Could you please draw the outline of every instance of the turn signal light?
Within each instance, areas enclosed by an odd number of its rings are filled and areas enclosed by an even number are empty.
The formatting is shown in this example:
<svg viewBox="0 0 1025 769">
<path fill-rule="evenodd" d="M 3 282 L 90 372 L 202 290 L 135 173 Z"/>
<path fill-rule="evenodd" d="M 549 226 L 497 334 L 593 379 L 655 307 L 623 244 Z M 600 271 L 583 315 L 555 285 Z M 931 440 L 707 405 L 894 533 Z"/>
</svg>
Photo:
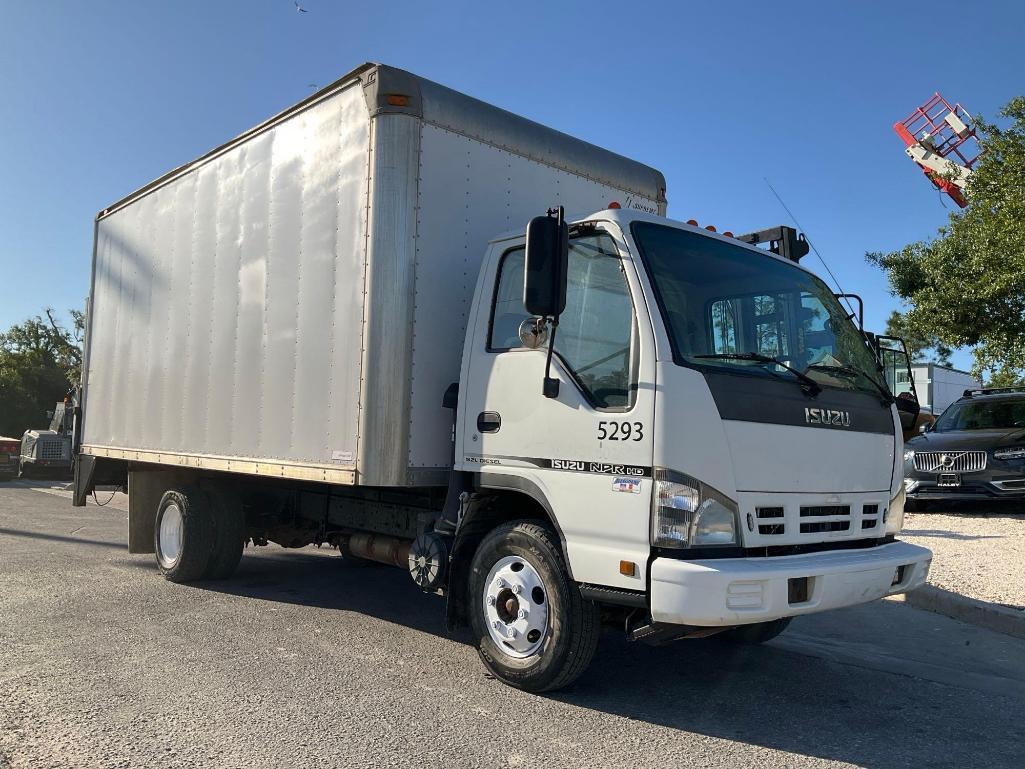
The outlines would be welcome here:
<svg viewBox="0 0 1025 769">
<path fill-rule="evenodd" d="M 627 576 L 636 576 L 637 565 L 633 562 L 622 560 L 620 562 L 620 574 Z"/>
</svg>

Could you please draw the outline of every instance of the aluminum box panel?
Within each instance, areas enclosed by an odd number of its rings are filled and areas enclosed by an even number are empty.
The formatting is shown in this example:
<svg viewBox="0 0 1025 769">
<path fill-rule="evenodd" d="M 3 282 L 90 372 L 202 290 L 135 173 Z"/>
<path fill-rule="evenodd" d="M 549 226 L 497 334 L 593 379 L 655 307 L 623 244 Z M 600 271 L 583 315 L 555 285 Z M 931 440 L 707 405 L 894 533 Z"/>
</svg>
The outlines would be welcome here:
<svg viewBox="0 0 1025 769">
<path fill-rule="evenodd" d="M 84 444 L 185 454 L 266 459 L 352 466 L 356 459 L 362 336 L 370 125 L 361 89 L 355 85 L 317 103 L 98 219 L 93 295 Z"/>
<path fill-rule="evenodd" d="M 422 129 L 416 252 L 416 270 L 410 404 L 409 466 L 414 472 L 450 466 L 452 413 L 440 407 L 445 389 L 458 380 L 467 318 L 480 268 L 490 240 L 501 233 L 525 228 L 530 218 L 544 214 L 546 208 L 565 205 L 568 216 L 588 214 L 631 196 L 637 208 L 656 210 L 659 205 L 657 197 L 648 198 L 538 161 L 427 122 Z"/>
</svg>

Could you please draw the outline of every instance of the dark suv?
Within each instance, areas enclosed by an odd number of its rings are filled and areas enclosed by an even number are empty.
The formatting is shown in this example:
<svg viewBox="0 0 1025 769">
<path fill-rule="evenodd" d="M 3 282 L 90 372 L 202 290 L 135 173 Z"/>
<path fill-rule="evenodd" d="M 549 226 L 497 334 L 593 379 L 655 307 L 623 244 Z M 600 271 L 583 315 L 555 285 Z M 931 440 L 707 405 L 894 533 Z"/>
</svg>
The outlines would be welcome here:
<svg viewBox="0 0 1025 769">
<path fill-rule="evenodd" d="M 905 443 L 905 488 L 908 501 L 944 500 L 957 501 L 1004 498 L 1025 500 L 1025 387 L 966 390 L 962 398 L 949 406 L 932 426 L 924 426 L 922 434 Z"/>
</svg>

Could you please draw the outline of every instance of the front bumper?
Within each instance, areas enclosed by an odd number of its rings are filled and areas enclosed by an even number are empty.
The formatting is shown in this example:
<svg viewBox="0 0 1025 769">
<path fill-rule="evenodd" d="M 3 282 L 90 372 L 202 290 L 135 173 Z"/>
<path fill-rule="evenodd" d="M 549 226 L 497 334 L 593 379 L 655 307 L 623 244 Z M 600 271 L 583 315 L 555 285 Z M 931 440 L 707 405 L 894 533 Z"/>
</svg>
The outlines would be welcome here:
<svg viewBox="0 0 1025 769">
<path fill-rule="evenodd" d="M 974 474 L 961 474 L 961 481 L 959 486 L 939 486 L 935 475 L 906 477 L 905 482 L 906 499 L 919 501 L 932 500 L 963 501 L 986 499 L 1025 499 L 1025 477 L 1020 473 L 1005 477 L 982 477 Z"/>
<path fill-rule="evenodd" d="M 650 569 L 650 600 L 652 620 L 663 623 L 711 627 L 734 626 L 811 613 L 869 602 L 890 595 L 910 591 L 925 583 L 932 557 L 928 549 L 900 541 L 861 550 L 830 551 L 791 556 L 686 561 L 669 558 L 655 558 Z M 792 601 L 791 581 L 806 578 L 806 600 Z M 900 579 L 895 582 L 895 577 L 902 566 Z"/>
</svg>

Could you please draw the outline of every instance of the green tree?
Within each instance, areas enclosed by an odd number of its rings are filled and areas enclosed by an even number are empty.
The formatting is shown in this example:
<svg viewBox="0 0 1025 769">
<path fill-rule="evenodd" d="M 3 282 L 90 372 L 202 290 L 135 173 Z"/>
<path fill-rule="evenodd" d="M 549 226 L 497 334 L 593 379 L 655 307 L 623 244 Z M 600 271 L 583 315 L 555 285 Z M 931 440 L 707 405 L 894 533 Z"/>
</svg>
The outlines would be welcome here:
<svg viewBox="0 0 1025 769">
<path fill-rule="evenodd" d="M 933 334 L 923 334 L 919 329 L 911 327 L 907 320 L 906 315 L 895 310 L 888 318 L 885 329 L 885 335 L 902 338 L 905 342 L 911 361 L 917 363 L 930 362 L 945 366 L 951 366 L 950 357 L 953 351 L 950 347 L 946 346 Z"/>
<path fill-rule="evenodd" d="M 18 437 L 28 428 L 47 426 L 46 412 L 61 400 L 72 384 L 79 382 L 82 359 L 81 344 L 83 332 L 83 317 L 81 311 L 71 310 L 72 325 L 69 329 L 56 319 L 52 309 L 47 308 L 42 316 L 32 317 L 0 334 L 0 434 Z"/>
<path fill-rule="evenodd" d="M 991 381 L 996 378 L 1003 382 L 1021 380 L 1025 369 L 1025 95 L 1011 100 L 999 113 L 1011 123 L 1004 128 L 978 120 L 977 125 L 983 154 L 970 177 L 966 189 L 968 208 L 951 213 L 949 222 L 934 239 L 912 243 L 893 253 L 867 253 L 866 258 L 886 271 L 893 293 L 907 302 L 910 308 L 904 317 L 908 333 L 924 339 L 934 338 L 947 347 L 973 346 L 974 373 Z"/>
</svg>

